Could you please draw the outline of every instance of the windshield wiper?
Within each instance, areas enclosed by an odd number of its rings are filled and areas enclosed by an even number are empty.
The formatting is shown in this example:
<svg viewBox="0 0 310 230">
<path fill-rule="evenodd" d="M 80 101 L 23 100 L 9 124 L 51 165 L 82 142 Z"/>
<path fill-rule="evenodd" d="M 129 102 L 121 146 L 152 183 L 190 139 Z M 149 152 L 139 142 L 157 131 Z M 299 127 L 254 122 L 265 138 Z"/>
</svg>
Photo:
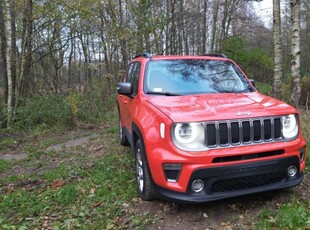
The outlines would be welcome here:
<svg viewBox="0 0 310 230">
<path fill-rule="evenodd" d="M 220 90 L 217 92 L 222 93 L 232 93 L 236 94 L 241 93 L 247 93 L 248 92 L 247 89 L 243 89 L 245 90 Z"/>
<path fill-rule="evenodd" d="M 174 93 L 168 92 L 160 92 L 148 91 L 145 93 L 150 94 L 158 95 L 171 96 L 181 96 L 181 94 Z"/>
</svg>

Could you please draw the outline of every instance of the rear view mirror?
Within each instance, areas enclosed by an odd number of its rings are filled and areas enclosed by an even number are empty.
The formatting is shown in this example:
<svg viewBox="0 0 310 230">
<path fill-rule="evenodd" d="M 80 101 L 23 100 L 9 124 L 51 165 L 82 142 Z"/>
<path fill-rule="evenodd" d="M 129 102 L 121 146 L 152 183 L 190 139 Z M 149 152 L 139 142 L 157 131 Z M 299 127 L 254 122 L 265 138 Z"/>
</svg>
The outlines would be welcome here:
<svg viewBox="0 0 310 230">
<path fill-rule="evenodd" d="M 117 92 L 120 94 L 124 95 L 128 95 L 132 94 L 132 84 L 129 82 L 121 82 L 117 84 Z"/>
</svg>

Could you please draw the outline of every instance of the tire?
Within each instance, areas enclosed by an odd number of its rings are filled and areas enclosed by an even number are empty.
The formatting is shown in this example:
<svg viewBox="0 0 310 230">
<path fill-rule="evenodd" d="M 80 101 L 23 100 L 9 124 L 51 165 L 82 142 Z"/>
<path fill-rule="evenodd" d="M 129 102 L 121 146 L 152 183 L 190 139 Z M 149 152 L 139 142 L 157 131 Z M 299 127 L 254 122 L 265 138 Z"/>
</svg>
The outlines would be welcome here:
<svg viewBox="0 0 310 230">
<path fill-rule="evenodd" d="M 124 129 L 123 129 L 120 117 L 120 114 L 119 117 L 119 134 L 120 144 L 123 146 L 128 146 L 129 144 L 129 143 L 125 135 L 124 134 Z"/>
<path fill-rule="evenodd" d="M 155 199 L 156 198 L 153 187 L 153 183 L 151 177 L 145 152 L 144 147 L 140 139 L 136 142 L 135 149 L 135 158 L 136 178 L 136 184 L 138 193 L 140 198 L 145 201 L 150 201 Z"/>
</svg>

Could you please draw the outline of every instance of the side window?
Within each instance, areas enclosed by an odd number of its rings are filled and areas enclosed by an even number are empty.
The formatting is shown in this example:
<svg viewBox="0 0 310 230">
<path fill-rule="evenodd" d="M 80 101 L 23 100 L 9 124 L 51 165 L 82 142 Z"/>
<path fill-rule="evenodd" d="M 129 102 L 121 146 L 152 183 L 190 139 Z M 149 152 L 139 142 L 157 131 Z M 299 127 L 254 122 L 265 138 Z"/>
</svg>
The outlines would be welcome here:
<svg viewBox="0 0 310 230">
<path fill-rule="evenodd" d="M 137 63 L 136 61 L 135 66 L 132 76 L 132 80 L 131 83 L 132 81 L 133 92 L 133 96 L 135 96 L 137 94 L 138 88 L 139 79 L 140 75 L 141 65 L 138 61 Z"/>
<path fill-rule="evenodd" d="M 132 81 L 132 77 L 135 65 L 135 63 L 131 63 L 129 67 L 126 75 L 125 82 L 131 82 Z"/>
<path fill-rule="evenodd" d="M 134 62 L 129 65 L 129 66 L 125 80 L 125 82 L 130 82 L 132 83 L 133 91 L 132 96 L 135 96 L 137 94 L 138 88 L 139 79 L 141 67 L 141 64 L 138 62 Z"/>
</svg>

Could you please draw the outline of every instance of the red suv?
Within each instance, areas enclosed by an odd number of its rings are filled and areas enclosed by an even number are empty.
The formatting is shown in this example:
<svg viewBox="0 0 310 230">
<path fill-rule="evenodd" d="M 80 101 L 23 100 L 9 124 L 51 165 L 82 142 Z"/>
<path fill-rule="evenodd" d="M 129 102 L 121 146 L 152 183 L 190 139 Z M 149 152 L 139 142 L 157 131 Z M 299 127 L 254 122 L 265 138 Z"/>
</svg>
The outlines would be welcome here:
<svg viewBox="0 0 310 230">
<path fill-rule="evenodd" d="M 117 85 L 118 95 L 117 101 L 119 113 L 120 141 L 122 145 L 130 144 L 135 156 L 137 190 L 142 200 L 151 200 L 157 196 L 176 202 L 197 203 L 294 186 L 299 184 L 303 179 L 303 172 L 306 160 L 306 143 L 301 134 L 298 115 L 298 111 L 293 107 L 273 98 L 260 94 L 254 87 L 254 81 L 248 79 L 241 69 L 231 60 L 224 55 L 218 54 L 213 54 L 201 56 L 153 56 L 148 53 L 138 55 L 130 62 L 124 81 Z"/>
</svg>

